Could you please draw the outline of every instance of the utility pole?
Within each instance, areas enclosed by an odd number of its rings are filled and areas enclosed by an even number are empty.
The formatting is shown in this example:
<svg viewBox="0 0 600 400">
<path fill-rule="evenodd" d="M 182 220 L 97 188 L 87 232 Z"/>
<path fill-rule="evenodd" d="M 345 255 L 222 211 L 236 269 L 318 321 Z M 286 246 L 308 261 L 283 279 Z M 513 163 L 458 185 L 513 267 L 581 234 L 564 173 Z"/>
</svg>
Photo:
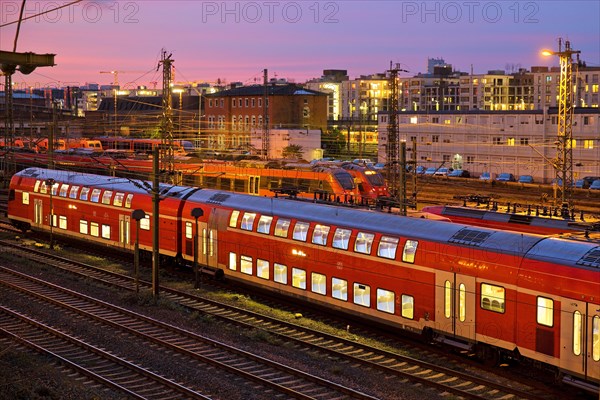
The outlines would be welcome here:
<svg viewBox="0 0 600 400">
<path fill-rule="evenodd" d="M 152 198 L 153 209 L 152 213 L 153 237 L 152 244 L 153 242 L 152 275 L 152 291 L 154 299 L 158 301 L 159 293 L 159 266 L 160 262 L 159 243 L 159 206 L 160 198 L 159 175 L 159 150 L 157 146 L 153 150 L 153 175 Z"/>
<path fill-rule="evenodd" d="M 118 133 L 118 124 L 117 120 L 118 112 L 117 106 L 118 96 L 118 86 L 119 88 L 118 77 L 119 71 L 113 70 L 115 71 L 100 71 L 101 74 L 113 74 L 114 78 L 113 88 L 114 96 L 114 106 L 113 104 L 114 112 L 113 117 L 114 131 L 114 135 L 115 137 L 119 136 Z"/>
<path fill-rule="evenodd" d="M 268 93 L 269 89 L 268 84 L 268 70 L 264 68 L 263 84 L 264 84 L 263 107 L 262 147 L 262 153 L 264 160 L 269 160 L 269 122 L 268 99 Z"/>
<path fill-rule="evenodd" d="M 174 160 L 174 149 L 172 111 L 172 96 L 171 92 L 172 72 L 172 63 L 175 61 L 171 59 L 172 54 L 166 55 L 166 50 L 162 50 L 162 57 L 158 67 L 162 64 L 163 68 L 163 90 L 162 103 L 163 113 L 161 123 L 160 132 L 163 152 L 161 169 L 165 171 L 169 181 L 175 181 Z"/>
</svg>

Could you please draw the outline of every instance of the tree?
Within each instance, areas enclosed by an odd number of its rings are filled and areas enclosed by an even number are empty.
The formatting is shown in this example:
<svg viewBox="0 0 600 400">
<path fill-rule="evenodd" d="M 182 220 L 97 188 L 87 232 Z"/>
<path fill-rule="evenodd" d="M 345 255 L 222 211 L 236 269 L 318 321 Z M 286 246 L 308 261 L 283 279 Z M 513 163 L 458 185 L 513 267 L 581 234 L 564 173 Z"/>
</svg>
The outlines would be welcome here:
<svg viewBox="0 0 600 400">
<path fill-rule="evenodd" d="M 329 156 L 338 157 L 343 153 L 346 146 L 346 136 L 338 129 L 336 128 L 331 130 L 324 133 L 322 137 L 322 147 L 325 151 L 325 155 Z"/>
<path fill-rule="evenodd" d="M 302 146 L 298 145 L 290 145 L 282 149 L 282 158 L 301 159 L 303 156 L 303 150 Z"/>
</svg>

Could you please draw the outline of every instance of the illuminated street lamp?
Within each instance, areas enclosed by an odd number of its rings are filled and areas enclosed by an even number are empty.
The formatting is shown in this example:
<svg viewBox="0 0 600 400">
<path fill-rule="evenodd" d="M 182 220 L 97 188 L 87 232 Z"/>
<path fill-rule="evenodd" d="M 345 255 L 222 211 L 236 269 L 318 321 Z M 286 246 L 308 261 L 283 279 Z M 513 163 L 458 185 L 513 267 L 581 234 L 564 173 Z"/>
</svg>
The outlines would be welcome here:
<svg viewBox="0 0 600 400">
<path fill-rule="evenodd" d="M 132 216 L 136 223 L 136 235 L 134 255 L 134 269 L 135 279 L 136 293 L 140 292 L 139 291 L 139 235 L 140 221 L 146 217 L 146 215 L 144 211 L 140 209 L 137 209 L 132 212 Z"/>
<path fill-rule="evenodd" d="M 195 283 L 194 287 L 197 288 L 199 287 L 198 282 L 199 282 L 198 277 L 198 218 L 203 216 L 203 210 L 200 208 L 193 208 L 191 211 L 191 215 L 195 220 L 195 228 L 194 247 L 193 252 L 194 250 L 193 268 L 195 279 Z"/>
</svg>

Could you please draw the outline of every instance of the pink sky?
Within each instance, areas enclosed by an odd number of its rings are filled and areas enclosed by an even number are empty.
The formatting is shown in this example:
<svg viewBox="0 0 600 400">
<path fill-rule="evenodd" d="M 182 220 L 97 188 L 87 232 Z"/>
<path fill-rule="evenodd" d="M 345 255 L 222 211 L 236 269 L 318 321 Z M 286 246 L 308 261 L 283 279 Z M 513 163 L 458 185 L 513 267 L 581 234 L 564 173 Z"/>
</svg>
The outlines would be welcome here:
<svg viewBox="0 0 600 400">
<path fill-rule="evenodd" d="M 15 74 L 13 80 L 19 86 L 82 85 L 87 82 L 112 83 L 113 76 L 99 71 L 120 70 L 119 78 L 120 86 L 162 83 L 160 73 L 156 71 L 162 48 L 173 54 L 177 81 L 238 81 L 249 83 L 262 80 L 262 70 L 267 67 L 269 75 L 301 82 L 321 75 L 323 69 L 347 69 L 351 78 L 384 71 L 392 60 L 411 72 L 405 75 L 425 72 L 427 57 L 441 57 L 457 69 L 479 73 L 512 65 L 528 68 L 534 65 L 558 65 L 558 57 L 543 59 L 538 52 L 543 48 L 557 49 L 557 38 L 567 38 L 590 66 L 600 66 L 600 2 L 596 1 L 366 1 L 174 1 L 143 0 L 139 1 L 85 1 L 29 19 L 22 24 L 17 47 L 19 52 L 55 53 L 56 67 L 38 69 L 29 75 Z M 0 49 L 12 52 L 16 28 L 20 0 L 1 0 L 0 5 Z M 70 2 L 28 1 L 24 16 L 29 17 Z"/>
</svg>

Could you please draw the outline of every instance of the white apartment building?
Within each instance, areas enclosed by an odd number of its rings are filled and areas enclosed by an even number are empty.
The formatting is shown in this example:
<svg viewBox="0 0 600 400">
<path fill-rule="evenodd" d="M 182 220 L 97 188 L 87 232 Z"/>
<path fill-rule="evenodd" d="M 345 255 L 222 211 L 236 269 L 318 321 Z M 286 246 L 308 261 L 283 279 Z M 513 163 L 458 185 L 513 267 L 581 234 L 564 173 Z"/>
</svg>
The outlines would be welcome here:
<svg viewBox="0 0 600 400">
<path fill-rule="evenodd" d="M 484 110 L 428 112 L 407 110 L 398 113 L 399 141 L 407 141 L 407 150 L 412 148 L 412 140 L 416 140 L 417 165 L 428 167 L 441 166 L 470 170 L 471 174 L 477 176 L 483 172 L 501 173 L 508 172 L 516 175 L 532 175 L 537 182 L 550 182 L 556 175 L 551 163 L 556 157 L 556 145 L 558 129 L 558 116 L 556 107 L 548 111 L 540 110 L 508 111 L 488 111 Z M 590 176 L 600 176 L 600 108 L 576 108 L 573 120 L 573 165 L 574 179 Z M 388 114 L 382 112 L 379 116 L 378 135 L 378 161 L 385 162 L 387 147 L 387 138 Z M 410 149 L 406 157 L 411 158 Z"/>
</svg>

